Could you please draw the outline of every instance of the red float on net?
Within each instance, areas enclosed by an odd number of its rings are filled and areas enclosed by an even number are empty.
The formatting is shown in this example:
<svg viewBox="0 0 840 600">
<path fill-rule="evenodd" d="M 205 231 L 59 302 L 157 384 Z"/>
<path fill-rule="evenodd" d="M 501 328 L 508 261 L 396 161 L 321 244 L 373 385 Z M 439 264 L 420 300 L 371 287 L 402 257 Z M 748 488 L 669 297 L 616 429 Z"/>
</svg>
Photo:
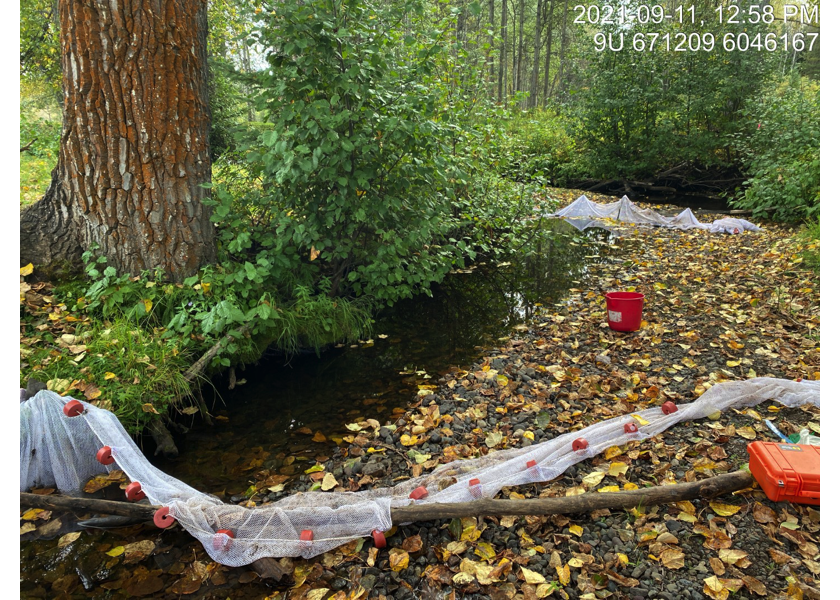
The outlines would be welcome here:
<svg viewBox="0 0 840 600">
<path fill-rule="evenodd" d="M 409 497 L 412 499 L 417 500 L 425 498 L 428 494 L 427 489 L 423 486 L 419 486 L 410 493 Z"/>
<path fill-rule="evenodd" d="M 526 472 L 531 480 L 534 482 L 538 482 L 543 480 L 541 472 L 536 460 L 530 460 L 526 462 Z"/>
<path fill-rule="evenodd" d="M 175 518 L 169 514 L 170 508 L 165 506 L 158 509 L 154 514 L 153 521 L 156 526 L 162 529 L 167 529 L 176 523 Z"/>
<path fill-rule="evenodd" d="M 673 402 L 667 400 L 661 407 L 663 413 L 667 415 L 677 412 L 678 408 Z"/>
<path fill-rule="evenodd" d="M 572 445 L 572 449 L 577 452 L 577 451 L 586 450 L 589 444 L 587 440 L 583 438 L 579 438 L 574 440 Z"/>
<path fill-rule="evenodd" d="M 624 432 L 627 434 L 634 434 L 640 432 L 636 423 L 631 422 L 624 425 Z"/>
<path fill-rule="evenodd" d="M 372 535 L 376 548 L 382 549 L 386 547 L 387 545 L 386 539 L 383 532 L 377 530 L 373 530 L 371 535 Z"/>
<path fill-rule="evenodd" d="M 114 463 L 115 459 L 113 458 L 111 448 L 108 446 L 104 446 L 96 453 L 96 460 L 104 465 L 109 465 Z"/>
<path fill-rule="evenodd" d="M 126 496 L 129 501 L 134 502 L 144 499 L 146 496 L 145 492 L 143 492 L 142 487 L 140 483 L 135 481 L 129 484 L 125 490 Z"/>
<path fill-rule="evenodd" d="M 63 410 L 64 414 L 68 417 L 75 417 L 83 413 L 85 409 L 83 404 L 77 400 L 71 400 L 64 405 Z"/>
<path fill-rule="evenodd" d="M 231 530 L 227 529 L 220 529 L 213 535 L 213 546 L 215 550 L 228 550 L 230 547 L 235 536 Z"/>
</svg>

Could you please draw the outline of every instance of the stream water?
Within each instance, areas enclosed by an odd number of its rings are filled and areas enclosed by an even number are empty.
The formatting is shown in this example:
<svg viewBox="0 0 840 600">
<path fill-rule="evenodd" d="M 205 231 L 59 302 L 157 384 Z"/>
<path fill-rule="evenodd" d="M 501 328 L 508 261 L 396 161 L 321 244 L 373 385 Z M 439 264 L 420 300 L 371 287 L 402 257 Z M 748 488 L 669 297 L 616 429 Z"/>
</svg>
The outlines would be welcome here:
<svg viewBox="0 0 840 600">
<path fill-rule="evenodd" d="M 468 270 L 452 273 L 428 295 L 406 300 L 376 316 L 373 335 L 365 342 L 289 358 L 270 351 L 258 362 L 238 374 L 241 383 L 233 389 L 212 389 L 204 395 L 214 399 L 209 412 L 223 419 L 210 427 L 195 421 L 188 435 L 176 440 L 182 452 L 177 459 L 155 461 L 162 470 L 203 491 L 231 496 L 241 494 L 250 486 L 255 468 L 275 470 L 292 475 L 312 465 L 316 457 L 330 451 L 332 436 L 348 434 L 343 425 L 363 416 L 385 422 L 395 409 L 405 408 L 414 398 L 419 384 L 435 379 L 449 368 L 469 368 L 482 349 L 511 334 L 511 329 L 529 318 L 539 307 L 562 301 L 566 290 L 580 282 L 588 261 L 596 259 L 610 245 L 608 233 L 594 229 L 582 234 L 559 222 L 548 222 L 553 234 L 550 240 L 539 245 L 532 254 L 509 258 L 499 264 L 477 264 Z M 328 443 L 312 443 L 313 433 L 322 432 Z M 295 468 L 281 464 L 296 456 Z"/>
</svg>

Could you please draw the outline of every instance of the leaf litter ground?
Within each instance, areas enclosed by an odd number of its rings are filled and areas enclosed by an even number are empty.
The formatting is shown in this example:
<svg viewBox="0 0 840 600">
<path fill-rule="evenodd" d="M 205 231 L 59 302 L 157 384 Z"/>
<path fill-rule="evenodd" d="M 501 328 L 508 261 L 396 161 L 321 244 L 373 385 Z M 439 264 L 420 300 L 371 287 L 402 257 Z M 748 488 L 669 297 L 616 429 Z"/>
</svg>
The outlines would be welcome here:
<svg viewBox="0 0 840 600">
<path fill-rule="evenodd" d="M 760 376 L 819 379 L 819 276 L 801 267 L 802 248 L 790 230 L 770 224 L 763 234 L 724 236 L 693 232 L 621 228 L 620 237 L 600 242 L 609 248 L 563 303 L 547 307 L 468 370 L 454 369 L 439 379 L 420 382 L 416 403 L 406 410 L 396 410 L 388 421 L 360 418 L 347 426 L 348 432 L 335 452 L 298 479 L 263 469 L 246 500 L 253 504 L 319 486 L 326 492 L 374 488 L 420 474 L 446 462 L 533 443 L 668 400 L 691 401 L 716 382 Z M 55 568 L 28 591 L 29 597 L 142 597 L 339 598 L 480 598 L 529 600 L 533 598 L 813 598 L 819 596 L 819 507 L 770 502 L 759 487 L 710 501 L 698 500 L 635 510 L 548 517 L 469 518 L 412 524 L 388 531 L 388 548 L 378 551 L 367 538 L 310 560 L 283 559 L 280 564 L 288 576 L 279 584 L 260 583 L 249 570 L 228 568 L 210 561 L 199 544 L 184 534 L 141 526 L 111 531 L 87 551 L 77 567 Z M 699 422 L 682 423 L 654 438 L 617 447 L 577 465 L 552 482 L 502 490 L 503 498 L 553 497 L 591 492 L 600 493 L 696 480 L 737 469 L 749 461 L 745 446 L 752 440 L 779 441 L 763 422 L 768 419 L 787 435 L 806 429 L 819 436 L 819 409 L 789 409 L 765 403 L 750 410 L 727 412 Z M 620 290 L 645 293 L 644 321 L 639 332 L 623 334 L 608 329 L 603 293 Z M 50 515 L 31 511 L 23 515 L 21 534 L 51 523 Z M 65 533 L 47 554 L 53 555 L 84 540 Z M 311 442 L 321 445 L 337 442 L 315 432 Z"/>
</svg>

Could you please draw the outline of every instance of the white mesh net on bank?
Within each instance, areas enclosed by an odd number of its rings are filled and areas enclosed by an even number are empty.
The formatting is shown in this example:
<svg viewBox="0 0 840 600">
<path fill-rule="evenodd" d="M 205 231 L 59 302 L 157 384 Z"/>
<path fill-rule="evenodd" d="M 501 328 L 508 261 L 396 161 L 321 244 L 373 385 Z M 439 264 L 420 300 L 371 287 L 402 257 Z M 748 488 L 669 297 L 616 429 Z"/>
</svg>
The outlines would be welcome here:
<svg viewBox="0 0 840 600">
<path fill-rule="evenodd" d="M 598 227 L 610 229 L 609 220 L 645 226 L 653 226 L 684 230 L 697 228 L 707 230 L 713 233 L 724 233 L 737 234 L 746 231 L 762 231 L 759 227 L 746 220 L 730 217 L 716 220 L 711 224 L 701 223 L 688 207 L 675 217 L 666 217 L 650 209 L 642 209 L 624 196 L 619 200 L 611 203 L 601 204 L 590 201 L 586 196 L 582 195 L 568 206 L 543 216 L 553 218 L 561 218 L 581 231 L 590 227 Z"/>
<path fill-rule="evenodd" d="M 649 408 L 638 412 L 613 418 L 532 446 L 492 452 L 481 458 L 451 462 L 437 467 L 433 472 L 391 487 L 351 493 L 311 492 L 299 493 L 253 509 L 223 503 L 220 499 L 200 492 L 151 466 L 112 413 L 81 401 L 77 406 L 82 412 L 78 416 L 66 417 L 63 409 L 70 399 L 45 390 L 20 404 L 20 491 L 39 486 L 56 486 L 62 493 L 78 494 L 89 477 L 119 468 L 134 482 L 139 482 L 152 504 L 168 507 L 172 517 L 202 543 L 211 559 L 229 566 L 244 566 L 264 557 L 302 556 L 310 558 L 350 541 L 392 528 L 390 508 L 413 503 L 462 502 L 495 496 L 503 487 L 553 480 L 574 464 L 614 446 L 656 435 L 678 422 L 702 418 L 720 410 L 753 406 L 768 399 L 787 406 L 820 405 L 820 381 L 792 381 L 768 378 L 716 384 L 692 403 Z M 95 454 L 107 445 L 115 462 L 107 467 L 98 461 Z M 428 494 L 417 501 L 409 496 L 422 486 Z M 300 539 L 303 531 L 312 531 L 312 540 Z M 230 537 L 219 530 L 230 530 L 234 537 Z"/>
</svg>

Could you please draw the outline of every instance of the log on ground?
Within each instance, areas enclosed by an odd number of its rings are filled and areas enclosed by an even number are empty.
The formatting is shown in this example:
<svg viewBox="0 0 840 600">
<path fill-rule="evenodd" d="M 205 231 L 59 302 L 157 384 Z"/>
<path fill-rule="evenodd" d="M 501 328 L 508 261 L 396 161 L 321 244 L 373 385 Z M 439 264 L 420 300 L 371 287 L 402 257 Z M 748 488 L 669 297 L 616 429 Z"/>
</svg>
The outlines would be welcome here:
<svg viewBox="0 0 840 600">
<path fill-rule="evenodd" d="M 463 503 L 436 503 L 414 504 L 403 507 L 391 507 L 391 517 L 394 524 L 420 521 L 473 516 L 571 514 L 603 509 L 624 509 L 670 503 L 699 498 L 711 498 L 750 487 L 754 481 L 750 472 L 743 470 L 693 482 L 659 486 L 644 489 L 606 493 L 588 493 L 576 496 L 557 498 L 541 498 L 520 500 L 486 499 Z M 20 492 L 20 506 L 88 513 L 92 512 L 142 518 L 151 520 L 156 510 L 161 507 L 147 504 L 61 496 L 31 494 Z M 288 574 L 288 569 L 273 559 L 263 557 L 250 565 L 261 577 L 278 580 Z"/>
</svg>

